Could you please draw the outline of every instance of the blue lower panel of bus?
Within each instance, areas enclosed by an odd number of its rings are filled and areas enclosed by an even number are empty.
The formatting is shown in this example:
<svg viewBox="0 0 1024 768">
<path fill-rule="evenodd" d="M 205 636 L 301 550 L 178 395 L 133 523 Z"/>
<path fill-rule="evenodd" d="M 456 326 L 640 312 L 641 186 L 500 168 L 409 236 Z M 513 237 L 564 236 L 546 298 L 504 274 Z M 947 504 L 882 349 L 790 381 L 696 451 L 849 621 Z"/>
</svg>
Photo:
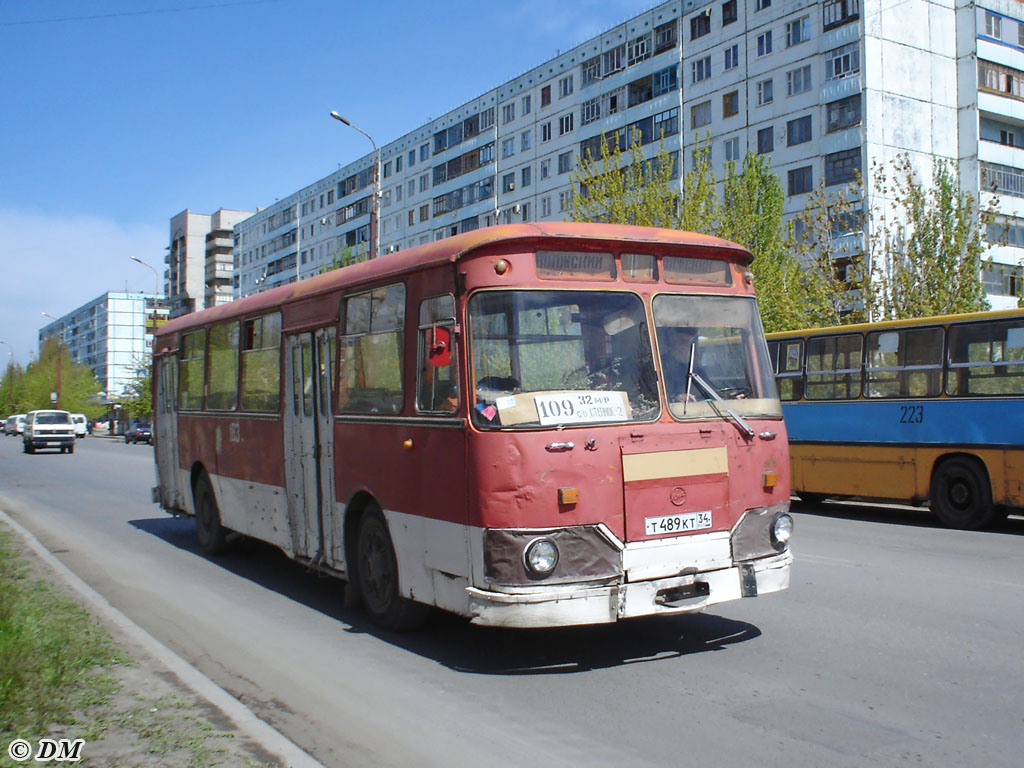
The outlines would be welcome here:
<svg viewBox="0 0 1024 768">
<path fill-rule="evenodd" d="M 949 399 L 928 400 L 862 400 L 843 402 L 812 402 L 784 403 L 783 410 L 788 435 L 791 442 L 944 445 L 966 445 L 994 447 L 1020 447 L 1024 441 L 1024 400 L 1017 398 L 983 399 Z"/>
</svg>

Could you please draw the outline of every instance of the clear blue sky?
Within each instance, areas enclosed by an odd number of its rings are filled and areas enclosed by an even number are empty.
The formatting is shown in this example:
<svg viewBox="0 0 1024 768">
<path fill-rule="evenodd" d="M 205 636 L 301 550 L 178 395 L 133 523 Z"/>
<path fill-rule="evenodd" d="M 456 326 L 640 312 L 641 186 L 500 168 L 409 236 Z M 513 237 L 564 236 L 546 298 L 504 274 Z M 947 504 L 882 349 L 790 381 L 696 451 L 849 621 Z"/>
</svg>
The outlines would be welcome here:
<svg viewBox="0 0 1024 768">
<path fill-rule="evenodd" d="M 0 314 L 0 339 L 13 345 L 16 359 L 24 365 L 36 351 L 38 329 L 49 322 L 41 313 L 59 316 L 109 290 L 153 291 L 154 273 L 128 259 L 136 255 L 162 272 L 169 218 L 185 208 L 208 214 L 221 207 L 251 210 L 274 202 L 368 152 L 367 140 L 327 116 L 335 108 L 369 133 L 382 145 L 655 4 L 650 0 L 541 0 L 423 2 L 324 0 L 0 0 Z M 6 366 L 8 348 L 0 344 L 0 358 Z"/>
</svg>

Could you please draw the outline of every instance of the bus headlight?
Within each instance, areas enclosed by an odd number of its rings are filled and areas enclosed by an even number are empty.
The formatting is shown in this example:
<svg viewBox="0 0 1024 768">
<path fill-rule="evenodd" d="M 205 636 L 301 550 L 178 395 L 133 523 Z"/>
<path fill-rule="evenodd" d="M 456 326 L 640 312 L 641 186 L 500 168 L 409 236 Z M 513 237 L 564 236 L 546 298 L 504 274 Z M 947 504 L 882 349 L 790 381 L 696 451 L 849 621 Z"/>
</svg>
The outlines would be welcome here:
<svg viewBox="0 0 1024 768">
<path fill-rule="evenodd" d="M 780 513 L 774 519 L 771 529 L 771 537 L 773 546 L 779 551 L 783 551 L 788 545 L 793 531 L 794 523 L 793 518 L 787 513 Z"/>
<path fill-rule="evenodd" d="M 524 561 L 527 569 L 534 577 L 543 578 L 549 576 L 554 570 L 558 563 L 559 555 L 556 545 L 550 540 L 546 538 L 538 538 L 529 543 L 524 550 Z"/>
</svg>

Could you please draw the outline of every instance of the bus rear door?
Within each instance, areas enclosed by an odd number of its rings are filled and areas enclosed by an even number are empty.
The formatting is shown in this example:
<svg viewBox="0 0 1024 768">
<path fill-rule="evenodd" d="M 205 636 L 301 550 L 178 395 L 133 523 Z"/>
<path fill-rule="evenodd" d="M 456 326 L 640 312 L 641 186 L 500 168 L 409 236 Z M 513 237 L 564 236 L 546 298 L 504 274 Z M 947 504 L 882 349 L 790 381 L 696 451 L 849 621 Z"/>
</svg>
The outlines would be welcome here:
<svg viewBox="0 0 1024 768">
<path fill-rule="evenodd" d="M 314 332 L 304 332 L 287 336 L 285 344 L 286 374 L 285 430 L 285 480 L 293 555 L 298 558 L 330 562 L 332 553 L 330 515 L 334 496 L 331 397 L 332 354 L 335 332 L 333 328 L 321 328 Z"/>
</svg>

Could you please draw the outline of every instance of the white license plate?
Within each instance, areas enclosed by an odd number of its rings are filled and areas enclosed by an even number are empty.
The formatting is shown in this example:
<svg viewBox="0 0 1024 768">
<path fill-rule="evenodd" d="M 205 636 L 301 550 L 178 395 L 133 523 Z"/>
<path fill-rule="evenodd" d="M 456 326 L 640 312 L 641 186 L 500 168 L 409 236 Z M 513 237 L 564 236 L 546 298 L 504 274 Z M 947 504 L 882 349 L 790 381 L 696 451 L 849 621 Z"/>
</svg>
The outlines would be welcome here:
<svg viewBox="0 0 1024 768">
<path fill-rule="evenodd" d="M 700 511 L 691 513 L 645 518 L 645 534 L 649 536 L 688 532 L 712 527 L 712 511 Z"/>
<path fill-rule="evenodd" d="M 50 441 L 45 443 L 46 446 L 49 447 L 59 446 L 63 444 L 62 443 L 57 441 Z"/>
</svg>

